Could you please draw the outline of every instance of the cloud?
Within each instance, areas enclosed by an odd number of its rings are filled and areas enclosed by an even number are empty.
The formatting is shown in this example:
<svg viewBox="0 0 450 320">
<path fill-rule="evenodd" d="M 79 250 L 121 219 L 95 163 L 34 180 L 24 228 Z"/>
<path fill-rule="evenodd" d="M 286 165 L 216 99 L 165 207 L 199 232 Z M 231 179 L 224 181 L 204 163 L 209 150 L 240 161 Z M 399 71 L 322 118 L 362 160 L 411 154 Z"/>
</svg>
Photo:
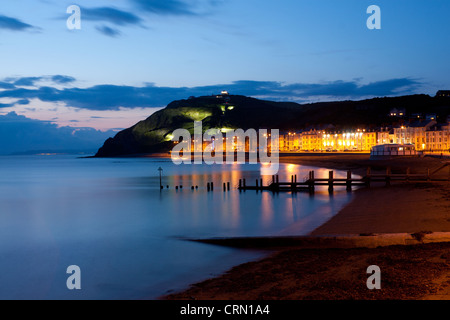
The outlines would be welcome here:
<svg viewBox="0 0 450 320">
<path fill-rule="evenodd" d="M 223 3 L 223 0 L 195 0 L 197 1 L 187 0 L 129 0 L 140 9 L 154 14 L 163 15 L 188 15 L 192 16 L 195 15 L 199 15 L 203 13 L 211 12 L 211 9 Z"/>
<path fill-rule="evenodd" d="M 30 30 L 37 29 L 37 28 L 29 24 L 25 23 L 18 19 L 2 15 L 0 15 L 0 29 L 4 29 L 14 31 L 26 31 Z"/>
<path fill-rule="evenodd" d="M 15 87 L 15 85 L 9 82 L 0 81 L 0 89 L 14 89 Z"/>
<path fill-rule="evenodd" d="M 337 81 L 320 83 L 299 83 L 286 85 L 280 82 L 241 81 L 237 81 L 230 85 L 221 86 L 239 94 L 254 96 L 267 96 L 279 101 L 284 100 L 303 101 L 308 102 L 316 100 L 322 97 L 329 97 L 334 100 L 351 99 L 359 99 L 368 97 L 387 96 L 416 93 L 416 91 L 422 84 L 418 79 L 401 78 L 380 81 L 367 84 L 361 84 L 360 80 L 346 81 L 341 80 Z"/>
<path fill-rule="evenodd" d="M 121 32 L 118 30 L 104 25 L 102 26 L 97 26 L 96 29 L 101 33 L 107 36 L 112 37 L 117 37 L 121 35 Z"/>
<path fill-rule="evenodd" d="M 144 28 L 143 24 L 143 20 L 137 15 L 133 13 L 120 9 L 113 7 L 97 7 L 93 8 L 81 7 L 82 21 L 102 22 L 102 25 L 96 26 L 95 29 L 104 35 L 111 37 L 117 37 L 122 34 L 118 28 L 113 28 L 107 25 L 108 24 L 121 27 L 128 26 L 140 26 Z M 64 19 L 67 17 L 63 17 Z"/>
<path fill-rule="evenodd" d="M 137 108 L 162 107 L 174 100 L 184 99 L 190 96 L 200 96 L 216 94 L 222 90 L 228 90 L 231 94 L 251 96 L 278 101 L 312 102 L 329 100 L 359 99 L 382 96 L 390 96 L 414 94 L 422 84 L 419 80 L 407 78 L 391 79 L 361 85 L 360 80 L 346 81 L 337 81 L 321 83 L 303 83 L 285 84 L 281 82 L 269 81 L 236 81 L 230 84 L 203 86 L 188 88 L 159 87 L 150 83 L 142 87 L 109 85 L 101 85 L 85 88 L 79 88 L 73 87 L 58 89 L 50 86 L 46 86 L 33 89 L 25 88 L 16 88 L 0 91 L 0 98 L 26 99 L 28 100 L 37 98 L 45 102 L 64 103 L 68 106 L 85 109 L 102 111 L 107 110 L 118 110 L 122 108 Z"/>
<path fill-rule="evenodd" d="M 47 81 L 56 84 L 68 84 L 76 81 L 76 79 L 72 77 L 63 75 L 54 75 L 50 76 L 30 77 L 21 77 L 7 78 L 2 82 L 0 82 L 0 89 L 14 89 L 21 86 L 29 87 L 38 86 L 38 83 L 42 81 Z"/>
<path fill-rule="evenodd" d="M 190 15 L 194 14 L 192 6 L 183 1 L 179 0 L 131 0 L 142 9 L 146 11 L 158 14 L 167 15 Z"/>
<path fill-rule="evenodd" d="M 17 79 L 14 83 L 14 85 L 19 86 L 34 86 L 36 82 L 40 81 L 44 78 L 42 77 L 24 77 Z"/>
<path fill-rule="evenodd" d="M 51 77 L 51 79 L 54 83 L 61 84 L 66 84 L 71 83 L 76 81 L 77 80 L 73 77 L 61 75 L 55 75 Z"/>
<path fill-rule="evenodd" d="M 141 17 L 143 13 L 149 13 L 166 16 L 172 15 L 177 16 L 196 16 L 213 11 L 211 9 L 216 7 L 224 1 L 222 0 L 197 0 L 193 1 L 181 0 L 129 0 L 133 7 L 138 13 L 135 13 L 114 7 L 95 7 L 93 8 L 81 7 L 82 19 L 87 21 L 102 22 L 103 24 L 95 27 L 95 29 L 105 36 L 114 37 L 118 37 L 121 33 L 118 27 L 133 26 L 139 26 L 145 28 L 144 21 Z M 110 25 L 117 26 L 113 29 Z"/>
<path fill-rule="evenodd" d="M 111 7 L 87 8 L 81 8 L 82 15 L 82 19 L 92 21 L 96 21 L 107 22 L 116 25 L 120 26 L 131 25 L 140 25 L 142 21 L 139 17 L 132 13 L 115 8 Z"/>
<path fill-rule="evenodd" d="M 23 105 L 27 105 L 31 102 L 27 99 L 20 99 L 22 100 L 17 100 L 19 101 L 15 102 L 15 104 Z"/>
<path fill-rule="evenodd" d="M 80 128 L 64 127 L 58 128 L 55 124 L 45 121 L 30 119 L 24 116 L 18 115 L 14 112 L 8 114 L 0 117 L 0 154 L 7 154 L 30 151 L 50 151 L 54 152 L 71 150 L 76 151 L 80 151 L 95 152 L 99 146 L 108 138 L 117 134 L 113 131 L 103 132 L 90 128 Z"/>
</svg>

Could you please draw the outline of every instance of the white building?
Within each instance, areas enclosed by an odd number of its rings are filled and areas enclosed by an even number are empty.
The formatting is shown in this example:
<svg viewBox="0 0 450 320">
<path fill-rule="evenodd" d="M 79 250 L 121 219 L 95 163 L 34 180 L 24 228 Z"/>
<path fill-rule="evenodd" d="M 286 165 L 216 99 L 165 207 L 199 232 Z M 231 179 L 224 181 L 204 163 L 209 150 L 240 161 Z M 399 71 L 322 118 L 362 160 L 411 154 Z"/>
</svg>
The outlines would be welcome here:
<svg viewBox="0 0 450 320">
<path fill-rule="evenodd" d="M 382 144 L 384 145 L 379 145 L 372 147 L 371 154 L 371 159 L 386 158 L 396 157 L 401 156 L 414 156 L 418 154 L 413 144 Z"/>
</svg>

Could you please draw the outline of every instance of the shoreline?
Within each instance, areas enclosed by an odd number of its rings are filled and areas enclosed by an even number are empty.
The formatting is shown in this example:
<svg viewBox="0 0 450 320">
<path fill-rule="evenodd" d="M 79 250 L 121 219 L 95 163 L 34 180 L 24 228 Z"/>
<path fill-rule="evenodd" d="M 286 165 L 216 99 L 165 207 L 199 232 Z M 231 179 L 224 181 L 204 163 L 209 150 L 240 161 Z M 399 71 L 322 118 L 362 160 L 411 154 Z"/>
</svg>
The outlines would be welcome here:
<svg viewBox="0 0 450 320">
<path fill-rule="evenodd" d="M 426 243 L 413 240 L 403 244 L 394 242 L 382 247 L 367 245 L 334 246 L 329 243 L 319 247 L 313 247 L 297 243 L 272 247 L 274 251 L 269 257 L 235 267 L 221 276 L 193 285 L 185 291 L 160 298 L 167 300 L 182 300 L 195 298 L 201 300 L 223 299 L 240 300 L 290 300 L 313 299 L 322 300 L 345 299 L 450 299 L 450 241 L 444 236 L 445 243 Z M 349 238 L 365 237 L 374 239 L 378 235 L 390 237 L 400 234 L 405 238 L 414 233 L 425 237 L 435 236 L 440 232 L 450 232 L 450 193 L 449 182 L 429 184 L 395 184 L 390 187 L 378 186 L 356 190 L 353 200 L 327 222 L 310 233 L 311 238 L 331 236 L 354 235 Z M 442 165 L 442 160 L 434 158 L 402 158 L 391 160 L 369 160 L 367 155 L 296 155 L 280 157 L 280 162 L 304 165 L 339 170 L 350 170 L 357 174 L 364 175 L 369 165 L 373 172 L 384 172 L 388 166 L 395 172 L 404 173 L 408 167 L 412 173 L 422 173 L 428 169 L 435 170 Z M 360 280 L 366 276 L 360 262 L 365 259 L 376 264 L 383 264 L 383 278 L 388 279 L 391 286 L 380 293 L 369 292 L 365 286 L 361 286 Z M 246 247 L 255 245 L 248 239 L 240 239 L 239 245 Z M 338 273 L 340 284 L 324 280 Z M 257 247 L 267 249 L 266 238 L 256 242 Z M 442 177 L 449 177 L 449 168 L 436 173 Z M 416 264 L 418 275 L 408 270 L 410 264 Z M 307 271 L 323 268 L 324 273 Z M 301 268 L 286 267 L 287 263 L 293 266 L 300 264 Z M 298 290 L 292 287 L 290 283 L 297 283 Z M 404 290 L 415 286 L 417 290 Z M 341 259 L 344 263 L 335 263 Z M 278 272 L 285 276 L 277 276 Z M 255 273 L 261 276 L 255 278 Z M 302 274 L 302 278 L 295 275 Z"/>
</svg>

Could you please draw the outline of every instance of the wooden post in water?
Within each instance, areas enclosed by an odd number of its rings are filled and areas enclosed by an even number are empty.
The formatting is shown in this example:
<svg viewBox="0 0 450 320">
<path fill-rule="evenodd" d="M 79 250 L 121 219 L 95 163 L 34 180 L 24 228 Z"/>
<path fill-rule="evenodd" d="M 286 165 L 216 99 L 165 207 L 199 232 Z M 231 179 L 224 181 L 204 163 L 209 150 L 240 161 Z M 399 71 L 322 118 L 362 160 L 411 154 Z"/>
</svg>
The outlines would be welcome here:
<svg viewBox="0 0 450 320">
<path fill-rule="evenodd" d="M 256 189 L 258 189 L 259 188 L 258 183 L 258 179 L 256 179 Z"/>
<path fill-rule="evenodd" d="M 230 182 L 227 182 L 227 190 L 230 191 Z"/>
<path fill-rule="evenodd" d="M 431 179 L 430 173 L 430 169 L 428 167 L 427 172 L 427 181 L 430 181 Z"/>
<path fill-rule="evenodd" d="M 239 179 L 239 189 L 243 188 L 242 187 L 242 179 Z"/>
<path fill-rule="evenodd" d="M 349 171 L 347 172 L 347 176 L 346 187 L 347 191 L 351 191 L 352 189 L 352 175 L 351 171 Z"/>
<path fill-rule="evenodd" d="M 211 191 L 215 190 L 214 189 L 214 185 L 212 181 L 211 183 Z"/>
<path fill-rule="evenodd" d="M 366 186 L 370 188 L 371 184 L 371 168 L 369 167 L 367 168 L 366 179 Z"/>
<path fill-rule="evenodd" d="M 311 172 L 310 186 L 311 192 L 314 192 L 315 190 L 315 173 L 316 172 L 312 171 Z"/>
<path fill-rule="evenodd" d="M 391 184 L 391 169 L 389 166 L 386 171 L 386 186 L 390 186 Z"/>
<path fill-rule="evenodd" d="M 329 191 L 332 192 L 333 192 L 334 188 L 334 173 L 333 171 L 329 171 L 329 182 L 328 180 L 329 187 Z"/>
<path fill-rule="evenodd" d="M 243 179 L 243 185 L 245 191 L 246 188 L 246 179 Z"/>
<path fill-rule="evenodd" d="M 260 187 L 262 191 L 263 189 L 263 180 L 261 177 L 260 182 Z"/>
<path fill-rule="evenodd" d="M 311 171 L 309 171 L 308 176 L 308 181 L 307 179 L 308 184 L 308 188 L 311 193 Z"/>
<path fill-rule="evenodd" d="M 210 189 L 210 183 L 207 183 L 207 190 L 209 193 Z M 177 188 L 178 190 L 178 187 Z"/>
<path fill-rule="evenodd" d="M 223 186 L 223 191 L 226 192 L 226 184 L 224 181 Z"/>
</svg>

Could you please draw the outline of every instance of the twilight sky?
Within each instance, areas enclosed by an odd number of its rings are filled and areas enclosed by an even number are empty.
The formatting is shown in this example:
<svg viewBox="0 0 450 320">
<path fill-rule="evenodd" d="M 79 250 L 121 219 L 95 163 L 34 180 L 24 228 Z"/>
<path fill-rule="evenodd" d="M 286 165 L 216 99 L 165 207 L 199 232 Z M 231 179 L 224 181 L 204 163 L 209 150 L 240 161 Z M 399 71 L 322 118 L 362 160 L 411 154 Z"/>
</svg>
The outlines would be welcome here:
<svg viewBox="0 0 450 320">
<path fill-rule="evenodd" d="M 232 93 L 272 99 L 303 102 L 350 99 L 418 93 L 434 94 L 439 89 L 450 89 L 449 41 L 450 27 L 449 22 L 450 0 L 313 0 L 71 0 L 0 0 L 0 118 L 17 119 L 16 115 L 62 127 L 91 127 L 102 131 L 128 127 L 176 99 L 215 93 L 225 88 Z M 370 30 L 366 27 L 367 7 L 373 3 L 381 8 L 382 30 Z M 81 7 L 81 30 L 67 30 L 66 21 L 71 16 L 65 12 L 71 4 Z"/>
</svg>

